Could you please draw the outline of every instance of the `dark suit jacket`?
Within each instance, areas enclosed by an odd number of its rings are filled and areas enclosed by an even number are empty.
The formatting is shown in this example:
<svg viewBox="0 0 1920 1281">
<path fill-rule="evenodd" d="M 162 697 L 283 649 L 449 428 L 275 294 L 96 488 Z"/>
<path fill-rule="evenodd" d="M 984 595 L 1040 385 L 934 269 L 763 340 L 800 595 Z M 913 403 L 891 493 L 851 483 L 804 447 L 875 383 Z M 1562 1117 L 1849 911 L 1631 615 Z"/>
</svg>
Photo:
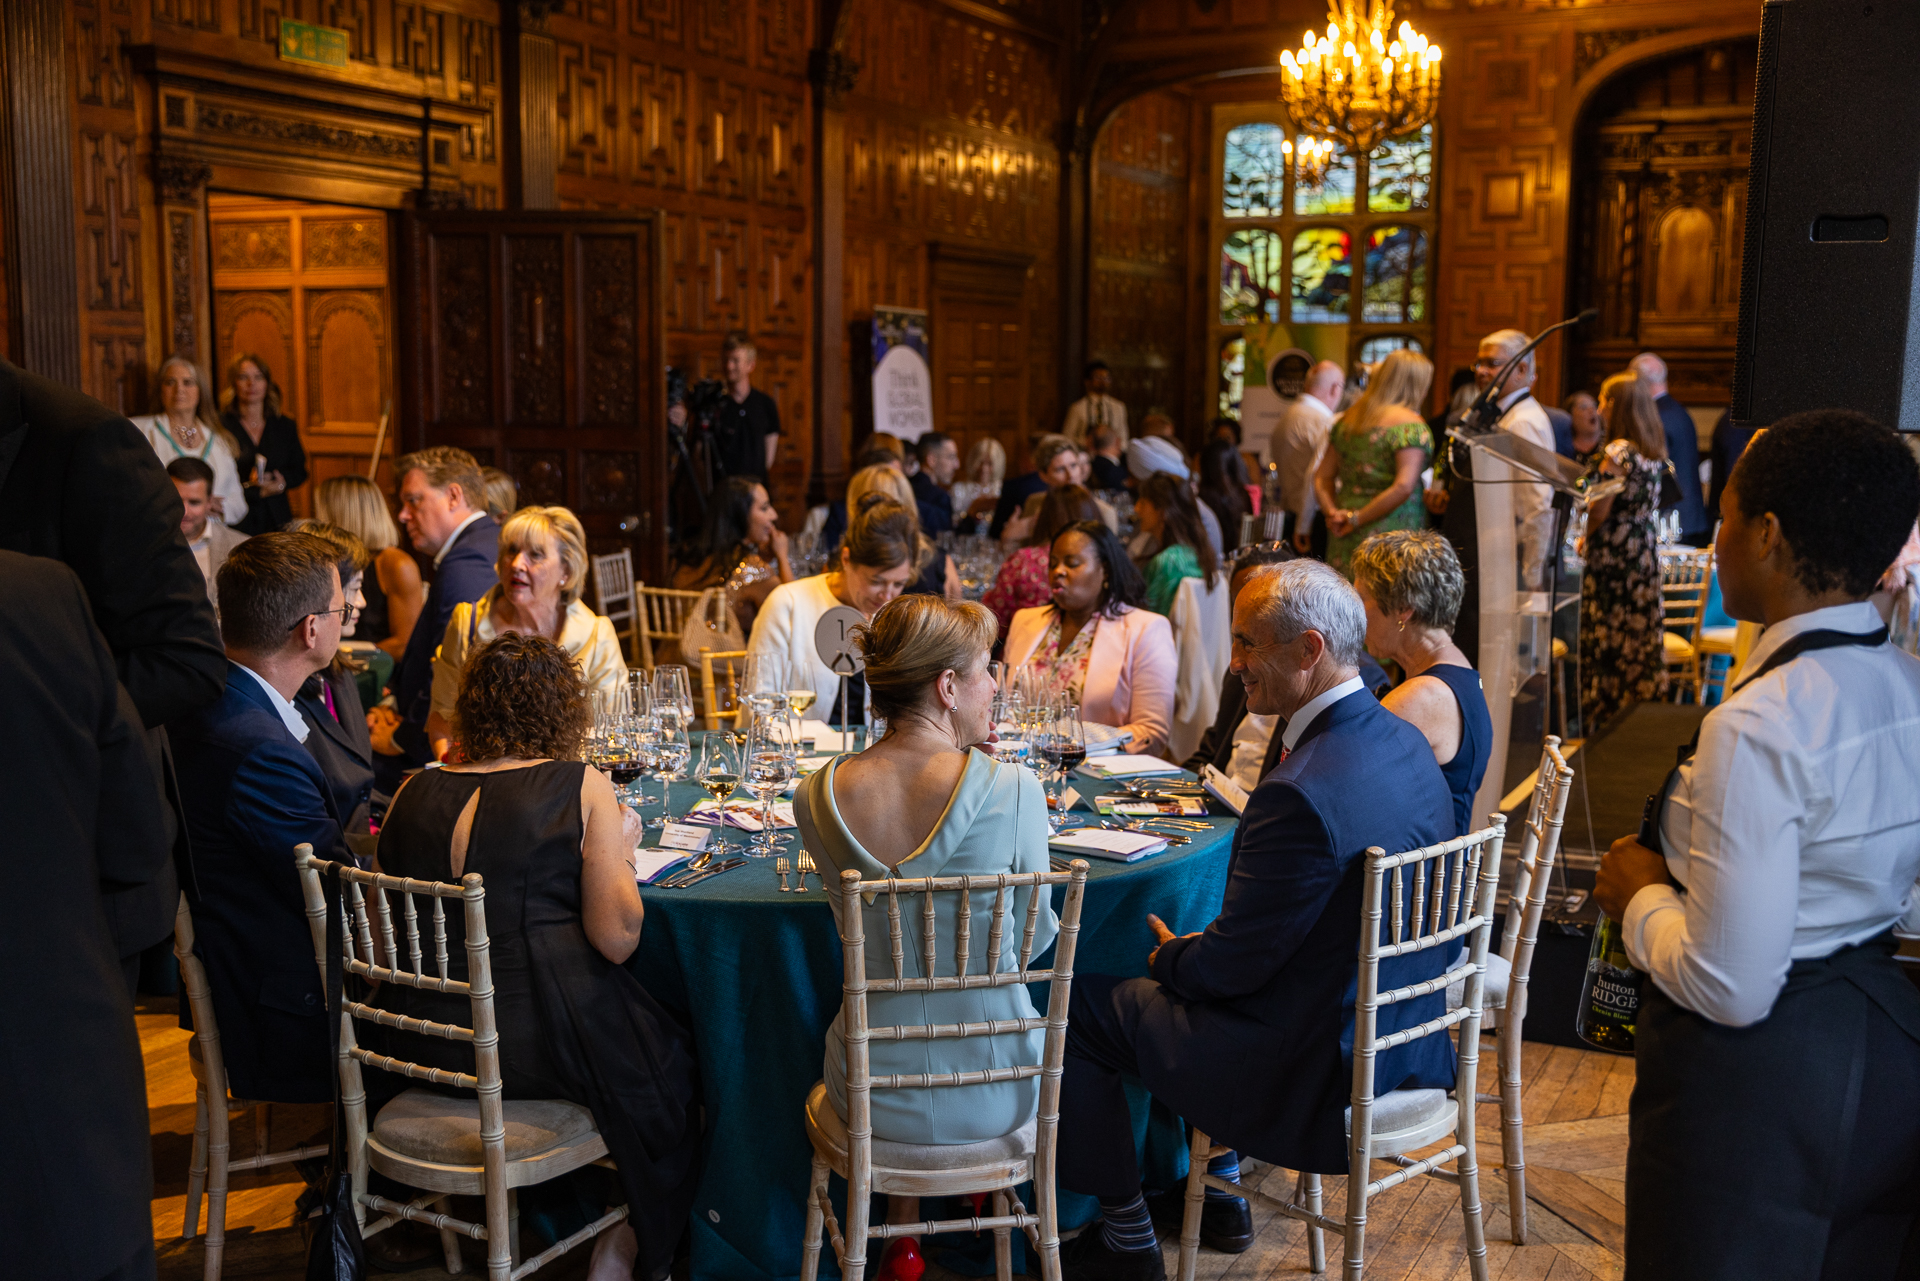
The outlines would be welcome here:
<svg viewBox="0 0 1920 1281">
<path fill-rule="evenodd" d="M 1739 457 L 1755 435 L 1756 429 L 1749 427 L 1735 427 L 1732 422 L 1730 412 L 1723 412 L 1715 427 L 1711 441 L 1710 489 L 1707 500 L 1707 510 L 1709 522 L 1717 519 L 1721 510 L 1722 497 L 1732 470 Z"/>
<path fill-rule="evenodd" d="M 323 1102 L 332 1098 L 331 1067 L 324 1002 L 293 857 L 295 845 L 305 842 L 322 858 L 351 861 L 325 774 L 311 753 L 289 732 L 264 690 L 242 668 L 229 664 L 225 693 L 217 704 L 184 720 L 173 732 L 180 788 L 195 851 L 197 892 L 190 894 L 195 917 L 196 951 L 206 966 L 233 1095 L 272 1102 Z"/>
<path fill-rule="evenodd" d="M 1679 509 L 1682 537 L 1702 535 L 1711 531 L 1711 523 L 1706 508 L 1699 473 L 1699 454 L 1697 428 L 1691 416 L 1671 394 L 1664 394 L 1654 402 L 1662 421 L 1669 455 L 1681 493 Z"/>
<path fill-rule="evenodd" d="M 219 698 L 226 661 L 204 580 L 180 529 L 181 507 L 176 491 L 152 449 L 128 420 L 95 400 L 0 360 L 0 549 L 63 561 L 79 576 L 96 624 L 147 731 L 156 780 L 165 788 L 166 724 Z M 110 895 L 105 908 L 120 956 L 131 956 L 170 936 L 179 891 L 173 864 L 163 863 L 146 884 L 125 886 Z M 175 808 L 167 808 L 161 820 L 170 844 L 180 829 Z M 191 874 L 186 849 L 175 848 L 183 877 Z"/>
<path fill-rule="evenodd" d="M 1044 494 L 1048 487 L 1036 471 L 1005 479 L 989 528 L 989 536 L 998 540 L 1008 519 L 1023 509 L 1028 498 L 1036 494 Z"/>
<path fill-rule="evenodd" d="M 954 529 L 954 515 L 951 494 L 924 472 L 918 472 L 908 479 L 916 499 L 922 531 L 930 537 Z"/>
<path fill-rule="evenodd" d="M 431 707 L 432 663 L 456 605 L 476 602 L 497 583 L 498 522 L 485 514 L 460 533 L 434 573 L 423 607 L 394 675 L 392 686 L 403 723 L 395 732 L 395 743 L 403 748 L 412 764 L 423 764 L 431 757 L 425 727 Z"/>
<path fill-rule="evenodd" d="M 1204 734 L 1195 753 L 1183 763 L 1184 768 L 1197 773 L 1203 765 L 1209 764 L 1224 772 L 1232 759 L 1234 734 L 1246 713 L 1245 686 L 1238 676 L 1229 671 L 1223 678 L 1216 721 Z M 1371 656 L 1363 653 L 1360 662 L 1360 674 L 1367 688 L 1379 698 L 1391 684 L 1384 670 Z M 1277 723 L 1260 771 L 1263 779 L 1278 763 L 1285 720 Z"/>
<path fill-rule="evenodd" d="M 1571 414 L 1564 410 L 1550 406 L 1543 406 L 1554 436 L 1556 453 L 1568 458 L 1574 458 L 1574 451 Z"/>
<path fill-rule="evenodd" d="M 1449 838 L 1454 818 L 1449 792 L 1423 735 L 1362 690 L 1316 715 L 1291 753 L 1255 790 L 1236 834 L 1221 912 L 1203 934 L 1163 944 L 1151 970 L 1161 989 L 1143 1011 L 1138 1050 L 1142 1078 L 1152 1091 L 1201 1129 L 1253 1156 L 1295 1169 L 1337 1174 L 1347 1166 L 1344 1113 L 1349 1101 L 1363 854 L 1370 845 L 1401 852 Z M 1405 1086 L 1451 1086 L 1454 1072 L 1451 1043 L 1437 1035 L 1377 1055 L 1377 1094 Z M 1438 948 L 1380 966 L 1383 990 L 1440 974 L 1448 949 Z M 1444 1012 L 1442 993 L 1383 1008 L 1378 1033 L 1405 1028 Z"/>
<path fill-rule="evenodd" d="M 107 1275 L 150 1241 L 152 1180 L 141 1047 L 103 903 L 104 887 L 148 883 L 169 861 L 163 805 L 140 715 L 117 678 L 113 657 L 92 621 L 82 583 L 72 570 L 53 560 L 0 553 L 0 675 L 0 804 L 9 827 L 0 854 L 12 910 L 0 935 L 0 1020 L 7 1051 L 0 1055 L 0 1231 L 6 1276 L 83 1280 Z"/>
<path fill-rule="evenodd" d="M 352 674 L 330 670 L 310 676 L 294 703 L 310 730 L 305 745 L 325 774 L 336 813 L 342 816 L 344 832 L 363 838 L 369 835 L 369 803 L 374 779 L 370 736 L 356 679 Z M 331 691 L 337 716 L 327 708 L 325 690 Z"/>
</svg>

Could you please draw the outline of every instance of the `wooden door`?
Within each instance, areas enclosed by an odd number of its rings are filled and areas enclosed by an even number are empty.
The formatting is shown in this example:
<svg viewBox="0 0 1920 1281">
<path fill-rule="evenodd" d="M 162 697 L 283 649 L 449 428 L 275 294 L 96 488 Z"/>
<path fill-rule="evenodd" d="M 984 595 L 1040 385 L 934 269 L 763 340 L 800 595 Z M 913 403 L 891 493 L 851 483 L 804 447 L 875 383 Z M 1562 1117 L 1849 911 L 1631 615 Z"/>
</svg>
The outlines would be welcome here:
<svg viewBox="0 0 1920 1281">
<path fill-rule="evenodd" d="M 456 445 L 515 477 L 523 504 L 563 504 L 580 516 L 595 554 L 631 548 L 639 577 L 651 583 L 664 582 L 667 483 L 660 224 L 655 215 L 448 212 L 406 215 L 403 225 L 401 398 L 403 438 L 408 449 L 433 444 Z"/>
<path fill-rule="evenodd" d="M 969 244 L 931 244 L 933 369 L 937 428 L 955 437 L 963 460 L 973 443 L 989 435 L 999 440 L 1007 452 L 1010 472 L 1018 470 L 1026 451 L 1026 396 L 1030 359 L 1025 291 L 1032 258 Z"/>
<path fill-rule="evenodd" d="M 382 409 L 390 402 L 392 379 L 388 223 L 384 212 L 352 207 L 216 194 L 209 197 L 215 354 L 214 381 L 223 385 L 226 365 L 241 352 L 253 352 L 268 364 L 282 395 L 282 411 L 297 422 L 308 458 L 311 481 L 288 495 L 297 514 L 309 514 L 313 484 L 349 471 L 366 474 Z M 390 489 L 390 466 L 384 464 L 378 482 Z M 381 453 L 389 460 L 393 451 L 390 437 Z"/>
</svg>

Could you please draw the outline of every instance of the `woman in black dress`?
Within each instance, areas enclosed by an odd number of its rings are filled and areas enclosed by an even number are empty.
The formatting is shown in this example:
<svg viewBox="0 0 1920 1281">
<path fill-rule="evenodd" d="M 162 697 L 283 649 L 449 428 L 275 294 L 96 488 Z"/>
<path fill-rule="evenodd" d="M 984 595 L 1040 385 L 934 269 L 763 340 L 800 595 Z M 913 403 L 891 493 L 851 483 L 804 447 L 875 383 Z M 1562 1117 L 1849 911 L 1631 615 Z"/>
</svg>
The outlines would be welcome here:
<svg viewBox="0 0 1920 1281">
<path fill-rule="evenodd" d="M 644 911 L 629 858 L 641 831 L 638 818 L 619 806 L 608 778 L 577 760 L 590 718 L 581 676 L 561 647 L 542 637 L 508 632 L 475 652 L 467 662 L 455 716 L 468 760 L 414 776 L 396 795 L 379 838 L 378 871 L 447 882 L 472 871 L 484 877 L 502 1073 L 506 1098 L 563 1098 L 588 1107 L 617 1167 L 630 1211 L 628 1224 L 601 1235 L 595 1249 L 590 1278 L 665 1277 L 695 1192 L 699 1130 L 692 1040 L 622 966 L 638 944 Z M 443 1022 L 468 1018 L 466 999 L 390 986 L 378 998 L 388 1010 Z M 471 1072 L 471 1052 L 444 1041 L 394 1032 L 392 1054 Z M 465 956 L 458 937 L 449 940 L 449 957 Z M 449 934 L 461 932 L 457 914 L 448 913 Z"/>
<path fill-rule="evenodd" d="M 227 373 L 228 388 L 221 420 L 236 440 L 254 452 L 239 459 L 248 511 L 239 529 L 249 535 L 280 529 L 294 516 L 286 493 L 308 481 L 307 463 L 295 421 L 281 412 L 281 394 L 266 363 L 254 353 L 242 353 L 230 364 Z"/>
</svg>

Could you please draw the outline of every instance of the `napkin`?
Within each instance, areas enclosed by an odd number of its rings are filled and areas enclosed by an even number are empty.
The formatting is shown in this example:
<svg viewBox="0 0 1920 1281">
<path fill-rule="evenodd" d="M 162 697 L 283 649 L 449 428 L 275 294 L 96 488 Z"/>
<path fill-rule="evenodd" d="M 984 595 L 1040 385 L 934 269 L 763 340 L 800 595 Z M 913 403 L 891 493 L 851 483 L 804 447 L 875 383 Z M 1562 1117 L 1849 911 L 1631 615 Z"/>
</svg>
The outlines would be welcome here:
<svg viewBox="0 0 1920 1281">
<path fill-rule="evenodd" d="M 1049 843 L 1051 848 L 1122 862 L 1131 863 L 1167 848 L 1168 842 L 1163 838 L 1147 833 L 1126 832 L 1095 828 L 1083 828 L 1056 836 Z"/>
<path fill-rule="evenodd" d="M 717 803 L 709 798 L 698 801 L 688 815 L 686 821 L 699 822 L 735 827 L 750 832 L 762 831 L 760 819 L 761 806 L 758 801 L 729 803 L 722 818 Z M 774 826 L 776 830 L 795 827 L 792 803 L 788 802 L 776 802 L 773 807 Z"/>
<path fill-rule="evenodd" d="M 799 737 L 814 739 L 816 753 L 835 753 L 854 750 L 856 730 L 843 731 L 835 729 L 823 720 L 803 719 L 799 727 Z"/>
<path fill-rule="evenodd" d="M 1076 771 L 1094 779 L 1110 779 L 1179 774 L 1183 772 L 1181 766 L 1157 757 L 1145 755 L 1120 755 L 1083 762 Z"/>
<path fill-rule="evenodd" d="M 684 863 L 690 856 L 687 851 L 652 847 L 634 849 L 634 860 L 636 880 L 642 884 L 652 884 L 672 869 Z"/>
</svg>

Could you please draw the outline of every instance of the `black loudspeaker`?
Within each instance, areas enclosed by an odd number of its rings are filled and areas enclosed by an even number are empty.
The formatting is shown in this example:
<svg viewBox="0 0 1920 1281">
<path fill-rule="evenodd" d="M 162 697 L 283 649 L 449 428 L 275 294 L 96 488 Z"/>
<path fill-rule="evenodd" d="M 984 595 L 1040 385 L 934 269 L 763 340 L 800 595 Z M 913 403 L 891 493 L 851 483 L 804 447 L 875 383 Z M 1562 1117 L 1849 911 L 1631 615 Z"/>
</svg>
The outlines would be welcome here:
<svg viewBox="0 0 1920 1281">
<path fill-rule="evenodd" d="M 1910 0 L 1765 0 L 1762 17 L 1731 418 L 1742 426 L 1763 426 L 1793 412 L 1823 408 L 1851 408 L 1907 432 L 1920 432 L 1920 280 L 1916 279 L 1916 229 L 1920 222 L 1920 96 L 1912 88 L 1913 60 L 1920 51 L 1920 4 Z"/>
</svg>

